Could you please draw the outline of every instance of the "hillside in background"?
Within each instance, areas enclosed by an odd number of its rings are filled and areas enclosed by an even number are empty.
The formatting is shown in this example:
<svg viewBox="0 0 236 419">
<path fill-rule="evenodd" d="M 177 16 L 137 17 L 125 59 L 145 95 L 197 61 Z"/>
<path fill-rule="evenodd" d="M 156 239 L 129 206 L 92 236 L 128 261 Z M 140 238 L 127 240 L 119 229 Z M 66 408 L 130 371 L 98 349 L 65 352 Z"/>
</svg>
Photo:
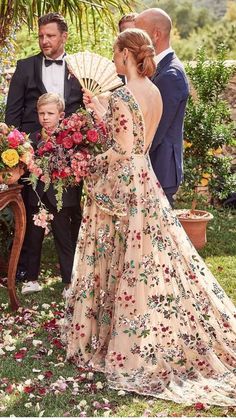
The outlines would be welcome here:
<svg viewBox="0 0 236 419">
<path fill-rule="evenodd" d="M 227 1 L 228 0 L 193 0 L 194 6 L 197 7 L 204 7 L 208 9 L 211 13 L 218 17 L 223 17 L 226 11 Z"/>
</svg>

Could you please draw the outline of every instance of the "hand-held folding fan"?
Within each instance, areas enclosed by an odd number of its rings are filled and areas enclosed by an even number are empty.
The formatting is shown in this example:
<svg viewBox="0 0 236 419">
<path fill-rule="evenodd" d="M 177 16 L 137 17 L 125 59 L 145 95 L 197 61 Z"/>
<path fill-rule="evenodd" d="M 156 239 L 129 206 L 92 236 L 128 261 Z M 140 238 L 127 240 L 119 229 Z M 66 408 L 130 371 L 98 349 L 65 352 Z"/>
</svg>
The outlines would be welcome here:
<svg viewBox="0 0 236 419">
<path fill-rule="evenodd" d="M 79 81 L 83 88 L 90 90 L 94 95 L 98 95 L 107 91 L 115 89 L 123 84 L 116 71 L 116 68 L 113 62 L 108 59 L 93 52 L 86 51 L 84 52 L 80 52 L 70 55 L 66 55 L 65 59 L 67 63 L 68 67 L 70 71 Z"/>
</svg>

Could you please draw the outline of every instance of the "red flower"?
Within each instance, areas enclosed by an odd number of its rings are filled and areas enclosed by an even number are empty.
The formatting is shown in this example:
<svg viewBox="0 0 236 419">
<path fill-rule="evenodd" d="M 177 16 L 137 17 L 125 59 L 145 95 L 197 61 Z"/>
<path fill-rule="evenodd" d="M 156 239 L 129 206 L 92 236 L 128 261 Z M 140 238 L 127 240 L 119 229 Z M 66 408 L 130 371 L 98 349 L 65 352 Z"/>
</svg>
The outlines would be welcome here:
<svg viewBox="0 0 236 419">
<path fill-rule="evenodd" d="M 11 394 L 14 390 L 14 388 L 12 384 L 10 384 L 6 387 L 5 391 L 7 394 Z"/>
<path fill-rule="evenodd" d="M 82 134 L 79 132 L 75 132 L 72 136 L 73 142 L 76 144 L 80 144 L 82 142 L 83 138 Z"/>
<path fill-rule="evenodd" d="M 28 394 L 33 392 L 35 388 L 34 386 L 25 386 L 23 390 L 23 392 Z"/>
<path fill-rule="evenodd" d="M 46 330 L 50 330 L 57 329 L 58 327 L 57 323 L 56 325 L 56 320 L 54 317 L 53 319 L 48 321 L 44 323 L 43 328 Z"/>
<path fill-rule="evenodd" d="M 52 374 L 53 375 L 52 371 L 49 370 L 44 373 L 45 378 L 51 378 Z"/>
<path fill-rule="evenodd" d="M 68 177 L 69 174 L 64 170 L 63 170 L 59 172 L 58 175 L 59 178 L 64 178 Z"/>
<path fill-rule="evenodd" d="M 14 354 L 14 358 L 17 360 L 23 359 L 26 355 L 27 351 L 23 349 L 18 352 Z"/>
<path fill-rule="evenodd" d="M 16 137 L 9 138 L 10 134 L 9 133 L 8 140 L 9 147 L 13 148 L 17 148 L 18 147 L 20 143 L 19 139 L 15 138 Z"/>
<path fill-rule="evenodd" d="M 53 150 L 54 147 L 52 142 L 51 141 L 47 141 L 43 147 L 44 151 L 49 151 Z"/>
<path fill-rule="evenodd" d="M 46 394 L 46 389 L 44 387 L 40 387 L 39 389 L 38 387 L 38 393 L 39 395 L 43 395 Z"/>
<path fill-rule="evenodd" d="M 195 410 L 204 410 L 205 408 L 204 404 L 200 402 L 196 402 L 198 403 L 195 403 L 194 408 L 195 406 Z"/>
<path fill-rule="evenodd" d="M 62 349 L 63 347 L 63 346 L 60 340 L 56 338 L 55 337 L 52 341 L 52 342 L 58 349 Z"/>
<path fill-rule="evenodd" d="M 70 137 L 66 137 L 65 139 L 64 137 L 62 144 L 63 142 L 63 146 L 67 149 L 69 149 L 73 147 L 73 139 Z"/>
<path fill-rule="evenodd" d="M 87 133 L 87 138 L 89 142 L 96 143 L 98 139 L 98 135 L 97 131 L 93 130 L 88 130 Z"/>
</svg>

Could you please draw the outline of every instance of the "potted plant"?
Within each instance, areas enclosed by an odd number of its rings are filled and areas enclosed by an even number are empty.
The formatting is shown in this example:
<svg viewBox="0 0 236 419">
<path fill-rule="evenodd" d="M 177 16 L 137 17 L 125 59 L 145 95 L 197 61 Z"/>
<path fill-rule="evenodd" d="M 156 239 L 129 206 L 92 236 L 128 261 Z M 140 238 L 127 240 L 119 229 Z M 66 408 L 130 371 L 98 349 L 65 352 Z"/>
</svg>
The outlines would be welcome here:
<svg viewBox="0 0 236 419">
<path fill-rule="evenodd" d="M 208 196 L 210 195 L 213 199 L 221 200 L 225 198 L 232 192 L 236 190 L 236 176 L 231 171 L 231 159 L 223 155 L 223 146 L 232 144 L 235 133 L 235 126 L 231 119 L 230 111 L 228 103 L 223 99 L 222 95 L 229 81 L 235 70 L 232 66 L 228 68 L 225 64 L 225 56 L 226 52 L 223 46 L 218 49 L 217 56 L 214 60 L 207 60 L 203 48 L 198 51 L 196 62 L 192 64 L 187 65 L 186 70 L 189 77 L 192 89 L 192 93 L 189 99 L 186 111 L 184 137 L 184 180 L 180 190 L 180 196 L 186 200 L 191 201 L 191 210 L 178 210 L 177 214 L 182 224 L 193 243 L 198 250 L 206 244 L 206 226 L 208 221 L 213 218 L 209 212 L 197 210 L 196 206 L 202 198 L 202 187 L 206 187 Z M 194 232 L 192 237 L 190 229 L 194 228 Z"/>
</svg>

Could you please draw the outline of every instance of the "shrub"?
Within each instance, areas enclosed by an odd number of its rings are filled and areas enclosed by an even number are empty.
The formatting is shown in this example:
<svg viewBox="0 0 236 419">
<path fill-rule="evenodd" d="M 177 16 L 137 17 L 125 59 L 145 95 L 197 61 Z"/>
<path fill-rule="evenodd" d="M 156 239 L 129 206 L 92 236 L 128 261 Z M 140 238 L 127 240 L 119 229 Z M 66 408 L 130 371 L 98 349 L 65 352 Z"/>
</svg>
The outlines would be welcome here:
<svg viewBox="0 0 236 419">
<path fill-rule="evenodd" d="M 184 157 L 184 181 L 181 188 L 182 194 L 191 199 L 195 206 L 197 195 L 197 188 L 199 185 L 208 186 L 209 191 L 213 198 L 224 199 L 231 193 L 236 190 L 236 175 L 231 172 L 230 158 L 224 156 L 221 149 L 226 145 L 232 144 L 235 133 L 235 126 L 231 119 L 229 106 L 226 101 L 222 99 L 222 94 L 231 77 L 236 69 L 232 67 L 226 67 L 224 63 L 226 51 L 222 45 L 218 50 L 216 59 L 207 61 L 204 49 L 202 47 L 198 52 L 195 65 L 187 65 L 186 70 L 193 88 L 193 93 L 189 99 L 186 111 L 184 135 L 185 140 L 184 143 L 185 148 Z"/>
</svg>

